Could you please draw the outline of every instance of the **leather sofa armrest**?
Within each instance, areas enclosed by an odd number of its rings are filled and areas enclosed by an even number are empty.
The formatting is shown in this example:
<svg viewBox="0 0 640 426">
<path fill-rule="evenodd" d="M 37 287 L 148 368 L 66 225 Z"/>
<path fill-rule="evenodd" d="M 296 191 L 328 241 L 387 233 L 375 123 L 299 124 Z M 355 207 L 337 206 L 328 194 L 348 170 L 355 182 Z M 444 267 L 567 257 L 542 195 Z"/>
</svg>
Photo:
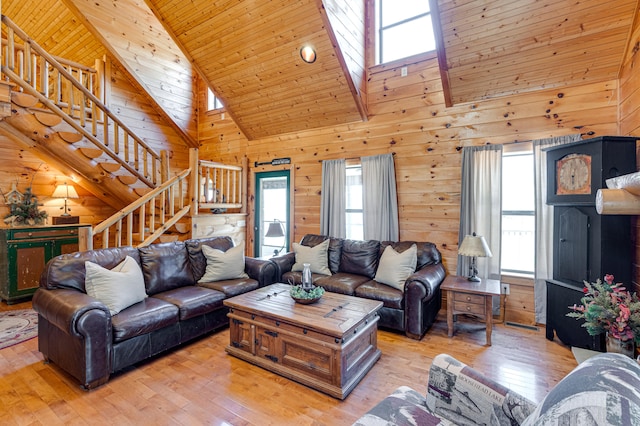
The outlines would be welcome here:
<svg viewBox="0 0 640 426">
<path fill-rule="evenodd" d="M 295 252 L 289 252 L 282 255 L 273 257 L 269 260 L 276 265 L 277 271 L 276 277 L 278 282 L 282 282 L 282 275 L 287 272 L 290 272 L 292 268 L 295 263 Z"/>
<path fill-rule="evenodd" d="M 97 311 L 104 317 L 110 328 L 110 320 L 111 316 L 109 310 L 104 304 L 88 295 L 79 291 L 71 289 L 55 289 L 51 290 L 40 288 L 35 292 L 32 301 L 32 307 L 36 312 L 50 323 L 70 335 L 78 337 L 86 337 L 92 334 L 90 330 L 84 330 L 84 326 L 79 327 L 78 324 L 83 315 L 91 311 Z M 101 325 L 100 330 L 104 330 L 104 325 Z"/>
<path fill-rule="evenodd" d="M 446 273 L 445 269 L 442 263 L 438 263 L 425 266 L 407 278 L 405 285 L 405 296 L 409 294 L 414 298 L 419 296 L 419 300 L 426 301 L 430 300 L 434 295 L 438 294 L 438 290 L 445 277 Z"/>
<path fill-rule="evenodd" d="M 245 257 L 245 271 L 249 276 L 249 277 L 258 281 L 260 287 L 262 287 L 275 283 L 278 277 L 277 274 L 277 268 L 275 264 L 269 260 L 258 259 L 251 257 Z"/>
</svg>

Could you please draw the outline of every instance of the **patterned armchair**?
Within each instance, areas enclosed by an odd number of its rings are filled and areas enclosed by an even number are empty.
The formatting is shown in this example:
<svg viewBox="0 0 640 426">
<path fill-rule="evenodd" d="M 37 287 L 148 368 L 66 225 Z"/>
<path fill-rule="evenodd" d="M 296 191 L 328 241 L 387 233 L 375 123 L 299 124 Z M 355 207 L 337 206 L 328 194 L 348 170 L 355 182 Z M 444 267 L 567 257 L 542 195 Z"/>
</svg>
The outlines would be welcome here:
<svg viewBox="0 0 640 426">
<path fill-rule="evenodd" d="M 442 354 L 435 358 L 430 370 L 426 397 L 409 387 L 401 387 L 378 404 L 356 422 L 355 426 L 408 425 L 581 425 L 640 425 L 640 365 L 630 358 L 620 354 L 606 353 L 591 358 L 578 366 L 553 388 L 538 406 L 525 398 L 497 383 L 448 355 Z"/>
</svg>

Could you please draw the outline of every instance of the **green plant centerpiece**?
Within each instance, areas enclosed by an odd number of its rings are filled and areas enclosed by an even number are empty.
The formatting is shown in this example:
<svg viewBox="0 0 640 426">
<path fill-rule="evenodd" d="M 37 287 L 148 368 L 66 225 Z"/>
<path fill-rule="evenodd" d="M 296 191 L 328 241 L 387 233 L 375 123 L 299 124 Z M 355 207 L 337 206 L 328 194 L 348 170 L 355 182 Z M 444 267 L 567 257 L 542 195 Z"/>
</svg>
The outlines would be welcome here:
<svg viewBox="0 0 640 426">
<path fill-rule="evenodd" d="M 316 302 L 321 298 L 325 291 L 324 287 L 315 286 L 311 288 L 305 288 L 301 285 L 292 285 L 290 292 L 291 297 L 298 303 L 308 304 Z"/>
<path fill-rule="evenodd" d="M 606 332 L 609 336 L 624 342 L 632 341 L 636 344 L 640 344 L 640 300 L 635 292 L 628 291 L 622 283 L 614 283 L 614 275 L 606 274 L 603 281 L 599 279 L 594 283 L 584 282 L 585 287 L 583 289 L 584 295 L 581 299 L 581 305 L 568 306 L 574 312 L 569 312 L 566 316 L 584 320 L 582 327 L 586 328 L 588 334 L 594 336 Z"/>
</svg>

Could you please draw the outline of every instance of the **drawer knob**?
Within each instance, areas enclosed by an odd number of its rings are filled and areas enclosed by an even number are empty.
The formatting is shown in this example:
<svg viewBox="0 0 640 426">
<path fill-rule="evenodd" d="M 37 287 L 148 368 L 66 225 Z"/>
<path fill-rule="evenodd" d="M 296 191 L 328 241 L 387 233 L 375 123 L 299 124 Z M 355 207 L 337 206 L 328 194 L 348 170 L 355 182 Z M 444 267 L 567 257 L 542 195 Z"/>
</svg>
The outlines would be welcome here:
<svg viewBox="0 0 640 426">
<path fill-rule="evenodd" d="M 470 305 L 469 307 L 468 305 L 466 308 L 467 311 L 470 311 L 471 309 Z"/>
<path fill-rule="evenodd" d="M 468 300 L 466 301 L 471 301 L 471 299 L 468 295 L 466 299 Z"/>
</svg>

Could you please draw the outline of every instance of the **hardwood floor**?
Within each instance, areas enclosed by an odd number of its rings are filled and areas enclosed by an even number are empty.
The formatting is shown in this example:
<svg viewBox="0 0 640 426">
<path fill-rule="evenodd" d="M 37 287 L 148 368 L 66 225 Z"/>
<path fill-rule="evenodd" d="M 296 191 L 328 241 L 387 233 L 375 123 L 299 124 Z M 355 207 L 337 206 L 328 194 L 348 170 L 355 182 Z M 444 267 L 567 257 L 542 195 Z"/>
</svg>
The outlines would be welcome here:
<svg viewBox="0 0 640 426">
<path fill-rule="evenodd" d="M 230 336 L 227 328 L 113 376 L 107 384 L 90 392 L 83 391 L 77 383 L 52 364 L 44 364 L 35 339 L 0 350 L 0 425 L 110 424 L 199 425 L 349 425 L 400 385 L 407 385 L 425 393 L 428 370 L 434 355 L 448 353 L 492 378 L 537 402 L 563 377 L 577 365 L 569 348 L 557 341 L 550 342 L 544 336 L 544 328 L 534 331 L 502 324 L 494 324 L 491 347 L 485 346 L 485 330 L 482 323 L 473 323 L 466 319 L 456 324 L 456 332 L 452 338 L 447 337 L 446 312 L 442 310 L 436 323 L 422 340 L 416 341 L 397 333 L 379 330 L 378 337 L 382 357 L 347 398 L 341 401 L 230 356 L 224 350 Z M 0 310 L 28 308 L 29 303 L 8 306 L 0 302 Z"/>
</svg>

